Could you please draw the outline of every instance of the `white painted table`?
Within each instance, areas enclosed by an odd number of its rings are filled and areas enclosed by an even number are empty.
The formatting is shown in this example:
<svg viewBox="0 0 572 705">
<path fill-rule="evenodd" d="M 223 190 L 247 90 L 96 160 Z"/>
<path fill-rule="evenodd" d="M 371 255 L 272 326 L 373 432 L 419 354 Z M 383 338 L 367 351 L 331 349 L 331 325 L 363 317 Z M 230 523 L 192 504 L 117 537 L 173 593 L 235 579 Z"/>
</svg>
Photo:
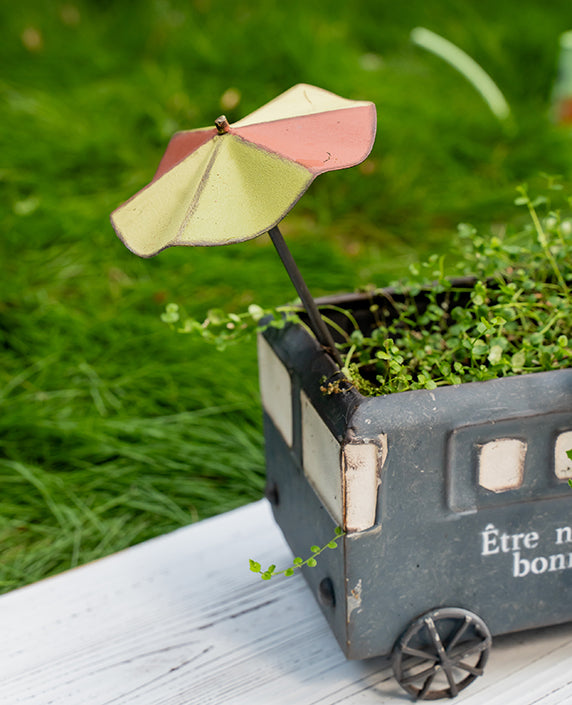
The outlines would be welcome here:
<svg viewBox="0 0 572 705">
<path fill-rule="evenodd" d="M 248 558 L 286 565 L 292 556 L 274 524 L 267 503 L 263 501 L 218 517 L 196 524 L 0 598 L 0 704 L 5 705 L 275 705 L 377 705 L 408 702 L 408 697 L 394 681 L 386 659 L 347 663 L 301 576 L 264 582 L 248 570 Z M 568 625 L 496 639 L 485 674 L 455 700 L 464 705 L 552 705 L 572 702 L 572 625 Z"/>
</svg>

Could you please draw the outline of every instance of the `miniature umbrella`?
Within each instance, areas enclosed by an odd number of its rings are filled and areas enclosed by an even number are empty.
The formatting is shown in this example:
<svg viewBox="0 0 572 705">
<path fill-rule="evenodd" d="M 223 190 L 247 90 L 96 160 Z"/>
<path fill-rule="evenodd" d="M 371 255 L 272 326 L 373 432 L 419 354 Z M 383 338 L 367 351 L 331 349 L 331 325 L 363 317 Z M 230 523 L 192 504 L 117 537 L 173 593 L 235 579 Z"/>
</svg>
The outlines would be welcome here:
<svg viewBox="0 0 572 705">
<path fill-rule="evenodd" d="M 277 225 L 308 188 L 316 176 L 327 171 L 350 167 L 363 161 L 371 151 L 376 131 L 376 110 L 372 102 L 348 100 L 314 86 L 299 84 L 231 126 L 223 115 L 215 121 L 215 127 L 179 132 L 173 136 L 151 183 L 114 211 L 111 218 L 116 233 L 128 248 L 141 257 L 151 257 L 167 247 L 178 245 L 210 246 L 242 242 L 268 231 L 309 314 L 312 327 L 320 342 L 331 349 L 333 343 L 283 239 Z"/>
</svg>

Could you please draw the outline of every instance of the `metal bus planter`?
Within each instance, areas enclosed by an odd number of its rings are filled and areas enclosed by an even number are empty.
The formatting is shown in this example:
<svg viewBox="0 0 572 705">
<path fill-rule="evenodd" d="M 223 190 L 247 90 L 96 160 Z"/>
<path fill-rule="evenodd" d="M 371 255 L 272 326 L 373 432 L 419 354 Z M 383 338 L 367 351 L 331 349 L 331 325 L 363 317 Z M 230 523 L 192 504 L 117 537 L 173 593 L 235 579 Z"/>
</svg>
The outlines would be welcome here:
<svg viewBox="0 0 572 705">
<path fill-rule="evenodd" d="M 268 328 L 258 339 L 267 464 L 267 492 L 276 519 L 295 555 L 305 555 L 310 543 L 327 544 L 339 524 L 346 533 L 336 550 L 322 552 L 317 567 L 304 570 L 305 577 L 347 658 L 361 659 L 393 653 L 393 672 L 402 686 L 417 699 L 453 697 L 484 671 L 492 636 L 572 621 L 572 490 L 568 484 L 572 469 L 566 451 L 572 448 L 572 368 L 368 398 L 361 396 L 352 386 L 340 384 L 338 393 L 324 393 L 324 380 L 340 379 L 337 367 L 302 326 L 288 325 L 283 329 Z M 352 295 L 335 299 L 337 306 L 349 306 L 365 331 L 369 324 L 370 296 Z"/>
</svg>

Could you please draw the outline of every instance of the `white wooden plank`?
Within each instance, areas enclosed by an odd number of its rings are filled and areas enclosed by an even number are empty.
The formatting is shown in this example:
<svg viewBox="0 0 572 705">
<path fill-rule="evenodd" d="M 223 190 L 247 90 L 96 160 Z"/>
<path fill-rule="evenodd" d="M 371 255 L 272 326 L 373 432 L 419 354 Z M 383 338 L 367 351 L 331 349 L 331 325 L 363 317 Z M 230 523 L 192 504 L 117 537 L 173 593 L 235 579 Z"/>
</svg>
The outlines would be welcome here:
<svg viewBox="0 0 572 705">
<path fill-rule="evenodd" d="M 346 662 L 301 576 L 264 582 L 248 571 L 248 558 L 287 565 L 291 555 L 272 519 L 266 501 L 180 530 L 92 564 L 0 597 L 0 703 L 10 705 L 252 705 L 258 703 L 282 705 L 379 705 L 404 702 L 404 695 L 392 678 L 386 659 L 357 662 Z M 497 639 L 485 674 L 456 700 L 469 705 L 554 705 L 572 702 L 572 624 Z"/>
</svg>

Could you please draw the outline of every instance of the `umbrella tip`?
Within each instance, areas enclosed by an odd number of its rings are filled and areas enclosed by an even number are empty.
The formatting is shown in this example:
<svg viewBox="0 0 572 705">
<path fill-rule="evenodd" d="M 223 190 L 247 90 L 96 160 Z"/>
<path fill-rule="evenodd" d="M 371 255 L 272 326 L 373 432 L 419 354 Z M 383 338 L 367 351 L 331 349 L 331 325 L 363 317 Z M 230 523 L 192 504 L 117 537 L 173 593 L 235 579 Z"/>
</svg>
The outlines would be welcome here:
<svg viewBox="0 0 572 705">
<path fill-rule="evenodd" d="M 223 134 L 229 132 L 229 124 L 227 119 L 225 115 L 222 115 L 215 120 L 215 124 L 218 134 Z"/>
</svg>

